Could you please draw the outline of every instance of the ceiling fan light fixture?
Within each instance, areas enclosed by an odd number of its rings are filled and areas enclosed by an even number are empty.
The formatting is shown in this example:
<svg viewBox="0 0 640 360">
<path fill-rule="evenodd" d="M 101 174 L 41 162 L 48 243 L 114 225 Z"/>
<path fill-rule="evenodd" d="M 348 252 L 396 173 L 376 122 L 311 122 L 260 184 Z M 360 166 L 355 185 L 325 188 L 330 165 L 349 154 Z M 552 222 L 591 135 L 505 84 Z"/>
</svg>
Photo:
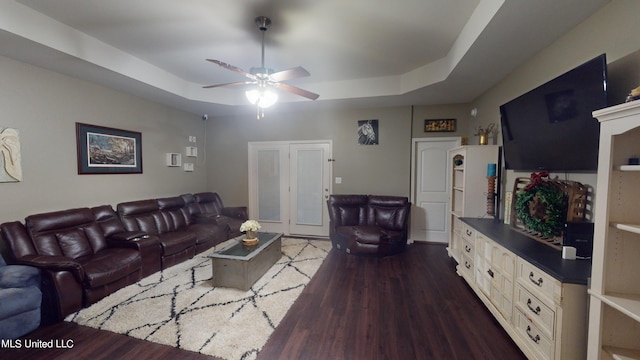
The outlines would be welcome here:
<svg viewBox="0 0 640 360">
<path fill-rule="evenodd" d="M 261 108 L 267 108 L 273 105 L 277 102 L 278 98 L 278 94 L 274 91 L 267 88 L 262 88 L 260 89 L 254 89 L 246 91 L 245 94 L 250 103 L 255 105 L 256 104 Z"/>
</svg>

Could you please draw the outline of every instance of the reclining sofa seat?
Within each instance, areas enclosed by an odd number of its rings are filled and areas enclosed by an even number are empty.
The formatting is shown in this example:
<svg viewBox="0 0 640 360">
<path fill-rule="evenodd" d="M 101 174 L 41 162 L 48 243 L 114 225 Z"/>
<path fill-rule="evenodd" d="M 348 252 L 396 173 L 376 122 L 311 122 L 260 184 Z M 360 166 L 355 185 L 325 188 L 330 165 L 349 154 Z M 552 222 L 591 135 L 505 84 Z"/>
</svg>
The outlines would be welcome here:
<svg viewBox="0 0 640 360">
<path fill-rule="evenodd" d="M 164 269 L 191 258 L 195 255 L 196 243 L 196 234 L 185 229 L 186 220 L 177 217 L 173 218 L 169 215 L 161 211 L 157 201 L 154 199 L 135 201 L 121 203 L 117 205 L 117 212 L 126 231 L 143 231 L 150 235 L 156 236 L 161 246 L 161 267 Z"/>
<path fill-rule="evenodd" d="M 227 230 L 226 226 L 213 223 L 197 223 L 192 216 L 183 197 L 177 197 L 172 197 L 157 199 L 159 208 L 167 223 L 173 223 L 177 229 L 185 229 L 186 231 L 193 232 L 196 236 L 196 254 L 200 253 L 211 248 L 216 245 L 227 240 Z"/>
<path fill-rule="evenodd" d="M 191 194 L 182 195 L 188 206 L 189 211 L 192 217 L 197 223 L 212 224 L 218 224 L 227 228 L 227 239 L 236 237 L 242 235 L 240 228 L 242 223 L 248 219 L 247 209 L 245 206 L 229 207 L 225 207 L 218 193 L 212 192 L 202 192 L 191 195 Z"/>
<path fill-rule="evenodd" d="M 405 250 L 408 236 L 408 222 L 411 202 L 406 197 L 365 195 L 331 195 L 327 201 L 330 221 L 330 238 L 334 247 L 341 251 L 356 255 L 385 256 L 396 254 Z"/>
<path fill-rule="evenodd" d="M 36 329 L 40 325 L 41 319 L 41 308 L 42 294 L 40 289 L 41 283 L 40 270 L 34 267 L 21 265 L 7 265 L 3 257 L 0 255 L 0 339 L 15 339 Z"/>
<path fill-rule="evenodd" d="M 95 217 L 97 222 L 101 227 L 105 236 L 113 241 L 135 241 L 138 245 L 142 261 L 141 278 L 146 277 L 156 272 L 161 270 L 161 247 L 157 237 L 142 231 L 127 231 L 122 224 L 118 216 L 110 204 L 92 208 Z"/>
<path fill-rule="evenodd" d="M 59 321 L 66 316 L 98 301 L 107 295 L 140 279 L 142 262 L 137 243 L 130 241 L 113 241 L 105 237 L 100 226 L 95 220 L 94 214 L 90 208 L 80 208 L 33 215 L 26 217 L 24 226 L 18 221 L 5 223 L 0 226 L 3 238 L 7 241 L 12 255 L 16 263 L 38 267 L 42 270 L 43 310 L 43 323 L 51 323 Z"/>
</svg>

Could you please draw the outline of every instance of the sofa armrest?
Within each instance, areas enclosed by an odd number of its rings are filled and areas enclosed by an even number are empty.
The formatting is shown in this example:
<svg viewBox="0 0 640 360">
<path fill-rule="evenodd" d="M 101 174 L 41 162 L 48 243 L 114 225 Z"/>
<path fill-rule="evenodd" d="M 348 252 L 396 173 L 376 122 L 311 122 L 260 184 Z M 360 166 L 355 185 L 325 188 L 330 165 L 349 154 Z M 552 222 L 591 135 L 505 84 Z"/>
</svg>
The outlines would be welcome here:
<svg viewBox="0 0 640 360">
<path fill-rule="evenodd" d="M 17 259 L 17 262 L 21 264 L 36 267 L 44 270 L 55 271 L 68 271 L 72 273 L 81 284 L 84 279 L 84 272 L 80 263 L 70 258 L 62 256 L 52 256 L 28 255 Z"/>
<path fill-rule="evenodd" d="M 226 207 L 222 208 L 221 213 L 223 215 L 233 218 L 244 220 L 248 219 L 247 207 L 243 206 L 238 206 L 240 207 Z"/>
<path fill-rule="evenodd" d="M 207 213 L 205 214 L 197 214 L 193 216 L 193 218 L 197 224 L 210 224 L 219 225 L 218 220 L 220 217 L 220 215 L 211 213 Z"/>
<path fill-rule="evenodd" d="M 118 242 L 125 241 L 137 241 L 137 240 L 149 238 L 149 236 L 146 232 L 142 231 L 125 231 L 127 232 L 122 232 L 114 234 L 108 237 L 109 242 L 110 241 Z"/>
</svg>

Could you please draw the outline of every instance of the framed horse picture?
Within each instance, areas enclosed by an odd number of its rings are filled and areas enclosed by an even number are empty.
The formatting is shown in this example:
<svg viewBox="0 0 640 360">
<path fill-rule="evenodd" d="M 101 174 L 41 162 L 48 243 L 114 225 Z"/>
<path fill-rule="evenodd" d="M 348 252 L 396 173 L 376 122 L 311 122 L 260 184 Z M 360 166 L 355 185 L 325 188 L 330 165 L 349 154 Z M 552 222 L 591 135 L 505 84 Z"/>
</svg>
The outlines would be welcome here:
<svg viewBox="0 0 640 360">
<path fill-rule="evenodd" d="M 379 139 L 378 120 L 359 120 L 358 123 L 357 133 L 358 139 L 358 144 L 363 145 L 378 145 Z"/>
</svg>

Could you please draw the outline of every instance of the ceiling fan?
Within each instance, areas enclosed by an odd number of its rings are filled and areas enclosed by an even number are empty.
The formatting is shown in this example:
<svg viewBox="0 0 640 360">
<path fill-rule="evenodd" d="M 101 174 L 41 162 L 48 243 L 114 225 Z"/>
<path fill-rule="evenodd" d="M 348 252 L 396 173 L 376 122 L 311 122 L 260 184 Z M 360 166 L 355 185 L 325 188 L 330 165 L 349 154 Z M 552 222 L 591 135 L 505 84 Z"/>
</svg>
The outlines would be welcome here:
<svg viewBox="0 0 640 360">
<path fill-rule="evenodd" d="M 228 86 L 247 85 L 256 85 L 254 89 L 246 91 L 246 95 L 250 102 L 257 105 L 259 111 L 258 116 L 260 119 L 260 111 L 274 104 L 278 98 L 277 93 L 271 89 L 280 89 L 315 101 L 319 96 L 318 94 L 284 83 L 284 81 L 309 76 L 311 75 L 307 70 L 300 66 L 276 72 L 271 69 L 265 67 L 264 57 L 265 41 L 265 33 L 272 21 L 267 16 L 259 16 L 255 18 L 255 23 L 262 34 L 262 51 L 261 66 L 252 68 L 247 72 L 239 68 L 221 61 L 212 59 L 205 59 L 226 69 L 243 75 L 250 80 L 213 85 L 204 86 L 203 88 L 211 88 Z"/>
</svg>

